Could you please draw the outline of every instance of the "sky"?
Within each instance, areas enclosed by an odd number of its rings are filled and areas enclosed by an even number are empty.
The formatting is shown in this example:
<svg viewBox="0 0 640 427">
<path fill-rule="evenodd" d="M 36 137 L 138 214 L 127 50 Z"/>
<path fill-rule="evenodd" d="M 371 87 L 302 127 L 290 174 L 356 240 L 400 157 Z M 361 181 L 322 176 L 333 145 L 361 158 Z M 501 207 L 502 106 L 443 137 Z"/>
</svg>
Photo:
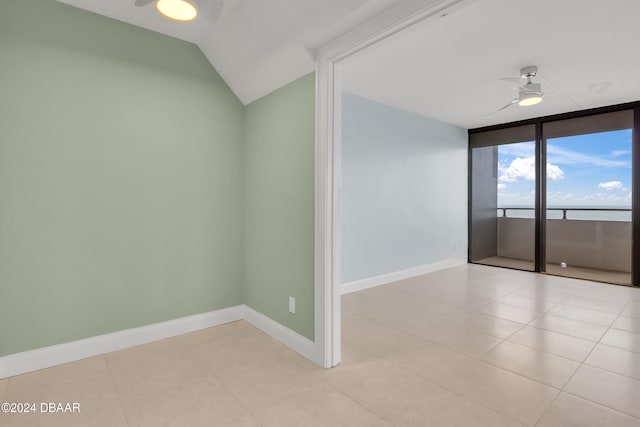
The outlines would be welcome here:
<svg viewBox="0 0 640 427">
<path fill-rule="evenodd" d="M 627 208 L 631 206 L 631 152 L 632 130 L 615 131 L 550 139 L 547 140 L 547 206 L 552 207 L 622 207 Z M 498 146 L 498 206 L 534 206 L 535 170 L 535 142 L 525 142 Z"/>
</svg>

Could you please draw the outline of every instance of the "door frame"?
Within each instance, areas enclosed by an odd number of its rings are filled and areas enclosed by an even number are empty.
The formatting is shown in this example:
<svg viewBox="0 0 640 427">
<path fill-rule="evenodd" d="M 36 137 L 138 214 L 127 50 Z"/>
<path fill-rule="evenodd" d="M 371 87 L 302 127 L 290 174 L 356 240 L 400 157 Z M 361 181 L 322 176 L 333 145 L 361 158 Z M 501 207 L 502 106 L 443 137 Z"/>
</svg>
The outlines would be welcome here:
<svg viewBox="0 0 640 427">
<path fill-rule="evenodd" d="M 314 286 L 314 338 L 314 362 L 325 368 L 336 366 L 341 360 L 340 264 L 341 254 L 341 162 L 341 67 L 343 62 L 369 47 L 385 40 L 412 26 L 438 20 L 478 0 L 405 0 L 378 15 L 371 20 L 323 46 L 316 53 L 316 110 L 315 151 Z"/>
</svg>

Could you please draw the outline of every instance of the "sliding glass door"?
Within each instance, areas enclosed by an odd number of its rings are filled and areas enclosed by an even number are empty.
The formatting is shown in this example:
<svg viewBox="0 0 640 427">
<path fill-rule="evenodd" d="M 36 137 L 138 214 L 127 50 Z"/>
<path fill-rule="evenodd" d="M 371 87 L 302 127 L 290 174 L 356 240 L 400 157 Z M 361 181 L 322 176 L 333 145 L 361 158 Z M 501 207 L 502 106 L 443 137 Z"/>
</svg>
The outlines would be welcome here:
<svg viewBox="0 0 640 427">
<path fill-rule="evenodd" d="M 634 182 L 640 181 L 640 173 L 633 171 L 640 159 L 640 153 L 633 146 L 640 144 L 638 117 L 640 105 L 630 109 L 594 114 L 563 115 L 561 119 L 547 119 L 533 120 L 527 125 L 511 126 L 505 125 L 470 131 L 469 184 L 470 191 L 469 228 L 469 262 L 519 269 L 625 285 L 640 284 L 640 245 L 634 253 L 634 233 L 640 237 L 640 229 L 634 229 L 633 200 L 639 198 L 640 194 L 634 197 Z"/>
<path fill-rule="evenodd" d="M 627 285 L 631 285 L 632 245 L 632 143 L 633 112 L 629 110 L 618 112 L 551 122 L 543 124 L 544 142 L 546 146 L 546 256 L 545 263 L 546 273 Z"/>
<path fill-rule="evenodd" d="M 470 225 L 471 235 L 470 258 L 472 262 L 488 265 L 508 267 L 533 271 L 535 267 L 535 187 L 536 179 L 535 148 L 535 126 L 524 126 L 475 135 L 471 136 L 472 143 L 471 154 L 471 200 Z"/>
</svg>

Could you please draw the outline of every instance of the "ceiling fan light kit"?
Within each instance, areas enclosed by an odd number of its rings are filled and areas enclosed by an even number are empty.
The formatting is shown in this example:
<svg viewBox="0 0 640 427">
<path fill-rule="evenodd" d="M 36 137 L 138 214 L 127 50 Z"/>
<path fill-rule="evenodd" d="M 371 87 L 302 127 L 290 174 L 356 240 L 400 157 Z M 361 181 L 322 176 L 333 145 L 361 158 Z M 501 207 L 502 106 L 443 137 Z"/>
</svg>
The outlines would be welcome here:
<svg viewBox="0 0 640 427">
<path fill-rule="evenodd" d="M 519 90 L 518 104 L 521 106 L 531 106 L 540 103 L 542 100 L 542 96 L 541 85 L 538 83 L 528 83 Z"/>
<path fill-rule="evenodd" d="M 198 13 L 197 9 L 193 3 L 185 0 L 156 0 L 156 8 L 161 14 L 170 19 L 183 22 L 190 21 L 196 18 Z"/>
<path fill-rule="evenodd" d="M 501 80 L 511 82 L 520 82 L 526 79 L 526 83 L 516 88 L 518 91 L 518 97 L 514 99 L 508 104 L 496 112 L 502 111 L 517 103 L 519 106 L 526 107 L 538 104 L 543 101 L 543 93 L 540 83 L 534 83 L 532 79 L 537 76 L 537 66 L 528 66 L 522 68 L 520 71 L 520 76 L 517 78 L 508 77 L 499 79 Z"/>
</svg>

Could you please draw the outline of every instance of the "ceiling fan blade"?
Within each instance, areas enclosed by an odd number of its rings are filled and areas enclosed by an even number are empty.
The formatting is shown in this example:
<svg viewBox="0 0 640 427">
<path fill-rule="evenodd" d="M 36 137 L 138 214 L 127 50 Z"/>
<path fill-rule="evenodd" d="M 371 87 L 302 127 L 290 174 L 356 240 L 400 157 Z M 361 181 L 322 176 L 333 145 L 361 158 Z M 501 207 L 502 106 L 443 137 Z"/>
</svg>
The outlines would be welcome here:
<svg viewBox="0 0 640 427">
<path fill-rule="evenodd" d="M 520 99 L 516 98 L 509 103 L 504 106 L 495 112 L 499 112 L 504 110 L 511 106 L 519 101 L 519 100 Z"/>
<path fill-rule="evenodd" d="M 592 83 L 587 86 L 589 94 L 597 94 L 601 93 L 605 91 L 612 85 L 612 81 L 605 81 L 603 82 Z"/>
<path fill-rule="evenodd" d="M 504 78 L 499 78 L 498 80 L 507 82 L 520 84 L 522 79 L 518 77 L 502 77 Z"/>
<path fill-rule="evenodd" d="M 483 116 L 481 117 L 487 117 L 500 112 L 506 109 L 512 105 L 518 102 L 519 100 L 520 99 L 516 98 L 512 100 L 512 101 L 501 108 L 500 109 L 490 113 Z"/>
<path fill-rule="evenodd" d="M 134 4 L 136 7 L 140 7 L 145 6 L 153 2 L 155 0 L 135 0 Z"/>
<path fill-rule="evenodd" d="M 213 24 L 217 22 L 221 15 L 224 7 L 224 0 L 208 0 L 207 3 L 208 3 L 207 8 L 204 14 L 205 18 L 209 23 Z"/>
</svg>

